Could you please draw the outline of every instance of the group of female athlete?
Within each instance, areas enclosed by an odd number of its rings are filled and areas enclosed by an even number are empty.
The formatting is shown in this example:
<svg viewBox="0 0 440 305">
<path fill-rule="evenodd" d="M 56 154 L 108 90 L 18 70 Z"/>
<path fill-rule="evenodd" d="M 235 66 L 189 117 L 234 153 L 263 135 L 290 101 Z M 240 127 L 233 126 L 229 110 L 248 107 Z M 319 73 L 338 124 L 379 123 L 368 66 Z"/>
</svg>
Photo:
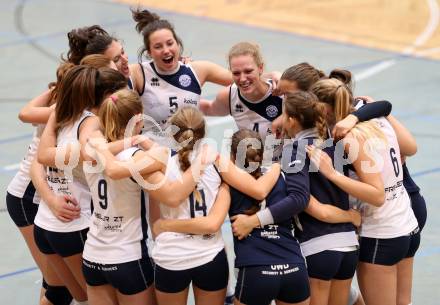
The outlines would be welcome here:
<svg viewBox="0 0 440 305">
<path fill-rule="evenodd" d="M 34 137 L 18 172 L 8 187 L 6 200 L 9 214 L 21 232 L 44 278 L 39 303 L 56 305 L 79 304 L 105 305 L 112 304 L 186 304 L 191 283 L 196 305 L 225 304 L 230 276 L 221 227 L 229 214 L 234 240 L 236 287 L 232 297 L 234 304 L 367 304 L 411 304 L 413 259 L 420 242 L 420 234 L 426 219 L 425 203 L 405 164 L 405 158 L 416 153 L 416 143 L 409 131 L 392 116 L 390 103 L 353 95 L 350 71 L 334 70 L 328 75 L 306 63 L 297 64 L 280 73 L 265 73 L 263 60 L 257 45 L 247 42 L 236 43 L 228 53 L 229 70 L 208 61 L 190 60 L 182 57 L 183 45 L 170 22 L 147 10 L 132 11 L 137 30 L 144 38 L 138 64 L 129 64 L 121 42 L 97 25 L 72 30 L 68 33 L 69 49 L 48 89 L 28 103 L 19 113 L 20 120 L 36 125 Z M 218 153 L 204 143 L 207 126 L 205 116 L 232 116 L 238 128 L 229 140 L 230 155 Z M 225 86 L 212 101 L 200 98 L 205 81 Z M 360 292 L 350 286 L 356 271 Z M 172 150 L 162 143 L 172 143 Z"/>
</svg>

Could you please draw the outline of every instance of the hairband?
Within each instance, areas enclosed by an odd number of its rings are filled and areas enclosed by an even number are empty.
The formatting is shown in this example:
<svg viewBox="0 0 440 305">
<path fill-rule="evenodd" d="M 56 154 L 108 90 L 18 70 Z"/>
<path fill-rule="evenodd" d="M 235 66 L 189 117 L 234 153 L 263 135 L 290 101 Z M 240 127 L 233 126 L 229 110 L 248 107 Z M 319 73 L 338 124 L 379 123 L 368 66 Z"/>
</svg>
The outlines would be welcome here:
<svg viewBox="0 0 440 305">
<path fill-rule="evenodd" d="M 117 96 L 113 95 L 110 96 L 110 97 L 114 104 L 115 102 L 116 104 L 117 98 Z"/>
<path fill-rule="evenodd" d="M 341 87 L 346 85 L 340 84 L 342 85 L 338 85 L 336 89 L 336 91 Z"/>
</svg>

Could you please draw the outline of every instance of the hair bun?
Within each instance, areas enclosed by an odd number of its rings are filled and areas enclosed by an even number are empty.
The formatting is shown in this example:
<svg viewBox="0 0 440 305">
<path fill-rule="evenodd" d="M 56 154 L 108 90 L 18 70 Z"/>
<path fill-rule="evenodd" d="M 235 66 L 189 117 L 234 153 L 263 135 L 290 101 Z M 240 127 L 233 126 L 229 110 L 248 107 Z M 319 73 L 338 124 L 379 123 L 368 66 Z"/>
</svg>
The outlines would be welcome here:
<svg viewBox="0 0 440 305">
<path fill-rule="evenodd" d="M 159 15 L 153 13 L 146 9 L 140 10 L 139 8 L 135 10 L 131 10 L 133 19 L 136 23 L 136 32 L 141 33 L 144 28 L 149 24 L 155 21 L 157 21 L 161 19 Z"/>
<path fill-rule="evenodd" d="M 335 69 L 331 71 L 329 77 L 330 78 L 338 79 L 339 80 L 346 85 L 350 85 L 352 80 L 352 75 L 349 71 L 341 69 Z"/>
</svg>

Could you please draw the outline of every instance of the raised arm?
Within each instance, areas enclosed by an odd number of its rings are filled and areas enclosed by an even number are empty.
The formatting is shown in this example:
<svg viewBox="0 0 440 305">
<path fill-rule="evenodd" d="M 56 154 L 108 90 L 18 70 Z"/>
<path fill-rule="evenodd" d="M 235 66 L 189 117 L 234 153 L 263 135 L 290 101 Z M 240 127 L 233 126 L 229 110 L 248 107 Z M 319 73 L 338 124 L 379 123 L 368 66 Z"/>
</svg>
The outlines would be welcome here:
<svg viewBox="0 0 440 305">
<path fill-rule="evenodd" d="M 64 147 L 57 147 L 57 136 L 55 130 L 55 111 L 50 116 L 48 121 L 45 127 L 41 137 L 37 155 L 38 157 L 38 162 L 46 166 L 56 167 L 56 163 L 57 151 L 58 150 L 60 156 L 64 156 L 63 160 L 65 165 L 69 163 L 71 152 L 76 149 L 70 144 Z"/>
<path fill-rule="evenodd" d="M 242 214 L 232 217 L 232 230 L 234 234 L 239 239 L 243 239 L 256 227 L 284 221 L 291 218 L 306 208 L 309 202 L 310 196 L 309 167 L 309 163 L 304 155 L 302 159 L 298 154 L 296 144 L 293 144 L 292 156 L 290 160 L 289 167 L 285 169 L 286 173 L 285 175 L 287 190 L 287 197 L 264 209 L 259 211 L 255 214 L 250 216 Z M 305 160 L 301 169 L 294 168 L 296 159 Z"/>
<path fill-rule="evenodd" d="M 370 102 L 365 104 L 342 120 L 336 123 L 332 131 L 332 136 L 337 139 L 343 139 L 357 123 L 380 117 L 385 117 L 389 115 L 392 109 L 392 104 L 387 101 L 377 101 L 375 102 Z"/>
<path fill-rule="evenodd" d="M 231 186 L 243 193 L 257 200 L 262 200 L 266 198 L 276 183 L 280 174 L 280 164 L 276 163 L 272 164 L 269 170 L 263 175 L 260 178 L 256 179 L 251 175 L 245 171 L 239 168 L 228 158 L 221 156 L 218 162 L 218 167 L 223 180 Z"/>
<path fill-rule="evenodd" d="M 219 231 L 224 221 L 230 206 L 230 202 L 231 200 L 228 186 L 224 183 L 222 183 L 219 189 L 215 202 L 207 216 L 188 219 L 161 219 L 156 222 L 153 227 L 153 230 L 156 236 L 162 232 L 167 232 L 165 231 L 194 234 L 211 234 Z"/>
<path fill-rule="evenodd" d="M 54 109 L 55 105 L 49 106 L 52 91 L 53 90 L 49 89 L 44 92 L 27 103 L 20 111 L 18 116 L 21 121 L 25 123 L 41 124 L 45 124 L 48 120 L 50 115 Z"/>
<path fill-rule="evenodd" d="M 98 117 L 93 116 L 86 119 L 81 125 L 79 134 L 79 141 L 81 145 L 81 156 L 83 160 L 90 161 L 95 161 L 96 155 L 94 149 L 88 149 L 88 145 L 92 146 L 94 142 L 99 143 L 99 146 L 105 142 L 104 136 L 100 129 L 100 123 Z M 105 147 L 111 154 L 115 155 L 121 152 L 126 148 L 139 144 L 144 147 L 143 143 L 139 143 L 140 142 L 140 136 L 134 136 L 108 143 L 105 143 Z M 112 179 L 118 179 L 127 177 L 131 177 L 129 173 L 125 171 L 122 172 L 124 173 L 120 173 L 120 177 L 116 177 Z M 147 139 L 143 142 L 153 143 Z M 104 147 L 100 148 L 104 149 Z"/>
<path fill-rule="evenodd" d="M 376 164 L 374 160 L 370 158 L 364 150 L 364 139 L 356 139 L 359 144 L 359 152 L 357 158 L 352 162 L 359 180 L 355 180 L 345 176 L 335 170 L 333 166 L 332 161 L 328 155 L 324 152 L 318 153 L 319 151 L 312 147 L 308 147 L 308 152 L 312 160 L 317 166 L 323 175 L 332 182 L 347 193 L 355 197 L 364 202 L 366 202 L 378 207 L 383 206 L 385 199 L 385 195 L 383 183 L 381 177 L 380 172 L 376 170 L 368 172 L 363 170 L 362 164 Z"/>
<path fill-rule="evenodd" d="M 41 137 L 38 153 L 38 162 L 46 166 L 57 167 L 61 169 L 64 165 L 72 167 L 77 166 L 79 162 L 82 162 L 81 149 L 80 142 L 76 140 L 76 139 L 64 146 L 57 146 L 57 135 L 55 131 L 56 122 L 55 119 L 55 111 L 50 116 L 46 126 Z M 93 119 L 93 117 L 88 117 L 81 124 L 79 132 Z M 60 165 L 61 161 L 63 161 L 63 165 Z"/>
<path fill-rule="evenodd" d="M 172 181 L 169 181 L 162 171 L 158 171 L 150 175 L 144 176 L 144 178 L 147 182 L 149 184 L 147 190 L 153 199 L 171 207 L 177 207 L 194 191 L 202 173 L 207 165 L 211 164 L 213 161 L 206 153 L 206 151 L 201 151 L 197 156 L 189 168 L 185 171 L 180 179 Z"/>
<path fill-rule="evenodd" d="M 190 63 L 190 64 L 195 70 L 199 80 L 200 84 L 203 86 L 205 82 L 211 82 L 220 85 L 227 86 L 233 83 L 231 72 L 221 66 L 216 64 L 209 61 L 194 61 Z"/>
<path fill-rule="evenodd" d="M 278 88 L 278 84 L 280 80 L 282 73 L 279 71 L 272 71 L 270 72 L 266 72 L 262 74 L 262 78 L 272 80 L 273 90 L 273 94 L 276 95 L 281 95 L 277 89 Z"/>
<path fill-rule="evenodd" d="M 287 191 L 287 197 L 261 211 L 257 212 L 256 216 L 258 217 L 259 221 L 262 226 L 275 223 L 281 222 L 291 218 L 295 215 L 304 210 L 308 205 L 310 198 L 309 162 L 307 158 L 302 158 L 304 165 L 301 169 L 292 170 L 295 164 L 290 165 L 299 158 L 296 151 L 292 154 L 291 162 L 288 169 L 287 167 L 285 176 Z"/>
<path fill-rule="evenodd" d="M 157 171 L 164 171 L 169 152 L 166 148 L 160 147 L 153 148 L 148 151 L 149 152 L 137 151 L 131 160 L 125 161 L 118 161 L 111 150 L 110 145 L 104 142 L 104 138 L 97 135 L 100 134 L 95 132 L 93 137 L 89 144 L 94 150 L 95 148 L 98 153 L 92 157 L 97 159 L 104 167 L 104 171 L 107 176 L 115 180 L 132 177 L 134 172 L 141 176 L 149 175 Z M 97 144 L 99 140 L 101 140 L 101 144 Z"/>
<path fill-rule="evenodd" d="M 129 67 L 130 75 L 133 82 L 134 89 L 138 92 L 139 95 L 142 95 L 144 90 L 145 81 L 145 77 L 140 64 L 136 63 L 137 64 L 130 64 Z"/>
<path fill-rule="evenodd" d="M 230 87 L 225 87 L 227 88 L 222 88 L 213 101 L 204 99 L 199 100 L 199 108 L 205 115 L 210 116 L 225 116 L 230 114 L 229 93 Z"/>
<path fill-rule="evenodd" d="M 388 118 L 387 119 L 392 126 L 396 134 L 401 154 L 401 155 L 406 156 L 411 156 L 417 153 L 417 144 L 415 139 L 409 130 L 402 124 L 394 117 L 394 116 L 390 115 L 386 117 Z"/>
<path fill-rule="evenodd" d="M 377 101 L 364 104 L 364 105 L 352 113 L 352 115 L 356 116 L 358 118 L 358 122 L 363 122 L 371 119 L 388 116 L 391 113 L 392 109 L 392 104 L 388 101 L 383 100 L 381 101 Z"/>
</svg>

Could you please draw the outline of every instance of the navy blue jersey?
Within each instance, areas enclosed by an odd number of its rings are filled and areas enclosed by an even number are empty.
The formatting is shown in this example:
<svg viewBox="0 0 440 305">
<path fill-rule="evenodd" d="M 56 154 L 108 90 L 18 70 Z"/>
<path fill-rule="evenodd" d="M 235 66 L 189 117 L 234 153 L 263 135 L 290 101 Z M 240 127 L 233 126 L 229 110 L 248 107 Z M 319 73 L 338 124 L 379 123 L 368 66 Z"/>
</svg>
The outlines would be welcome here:
<svg viewBox="0 0 440 305">
<path fill-rule="evenodd" d="M 348 194 L 335 185 L 319 172 L 309 172 L 310 186 L 310 193 L 320 202 L 324 204 L 330 204 L 344 210 L 349 210 L 349 205 Z M 329 234 L 335 232 L 345 232 L 354 231 L 354 226 L 350 223 L 331 224 L 320 221 L 304 212 L 297 215 L 303 230 L 296 228 L 295 233 L 300 242 L 304 242 L 312 238 L 326 234 Z M 327 147 L 322 150 L 329 155 L 333 160 L 334 154 L 334 147 Z"/>
<path fill-rule="evenodd" d="M 338 224 L 334 225 L 321 222 L 304 213 L 300 213 L 307 207 L 311 194 L 320 202 L 325 203 L 334 204 L 343 209 L 349 209 L 348 195 L 341 190 L 325 178 L 321 173 L 311 170 L 310 165 L 310 160 L 306 153 L 306 145 L 316 144 L 317 134 L 317 130 L 313 128 L 299 132 L 293 142 L 289 143 L 283 147 L 282 168 L 286 173 L 287 193 L 287 197 L 278 202 L 271 207 L 268 207 L 275 222 L 281 221 L 287 217 L 291 217 L 295 215 L 295 236 L 297 236 L 303 252 L 305 256 L 325 250 L 336 248 L 351 246 L 357 244 L 354 228 L 351 224 Z M 334 148 L 323 149 L 333 157 Z"/>
<path fill-rule="evenodd" d="M 410 175 L 410 174 L 406 165 L 406 163 L 404 163 L 402 164 L 403 174 L 403 183 L 405 188 L 409 194 L 414 193 L 416 193 L 420 191 L 420 189 L 414 181 Z"/>
<path fill-rule="evenodd" d="M 235 267 L 279 264 L 294 263 L 302 263 L 303 259 L 299 245 L 292 233 L 292 217 L 278 223 L 267 225 L 262 228 L 255 228 L 246 239 L 239 240 L 234 236 L 234 247 L 236 256 Z M 246 195 L 231 187 L 230 189 L 231 197 L 231 206 L 229 210 L 229 216 L 231 217 L 238 214 L 242 214 L 253 205 L 254 199 Z M 287 196 L 286 184 L 284 178 L 280 175 L 279 179 L 265 200 L 266 207 L 269 207 Z"/>
<path fill-rule="evenodd" d="M 247 100 L 244 96 L 242 96 L 237 85 L 233 84 L 229 87 L 229 99 L 230 113 L 237 125 L 238 129 L 248 129 L 258 132 L 265 144 L 266 137 L 272 134 L 271 128 L 272 122 L 282 114 L 282 98 L 272 94 L 273 85 L 270 79 L 267 83 L 269 87 L 264 96 L 260 100 L 254 101 Z M 274 161 L 280 159 L 282 146 L 280 143 L 274 147 L 273 156 Z"/>
</svg>

